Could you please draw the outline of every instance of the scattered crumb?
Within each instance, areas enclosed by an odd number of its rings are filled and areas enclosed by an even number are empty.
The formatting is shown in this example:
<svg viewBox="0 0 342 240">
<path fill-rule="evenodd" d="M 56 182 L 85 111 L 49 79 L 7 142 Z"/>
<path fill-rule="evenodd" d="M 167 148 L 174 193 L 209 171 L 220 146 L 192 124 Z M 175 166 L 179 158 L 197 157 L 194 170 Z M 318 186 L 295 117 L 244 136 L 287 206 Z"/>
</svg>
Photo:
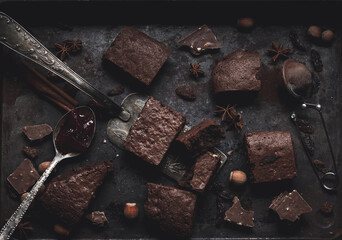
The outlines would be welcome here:
<svg viewBox="0 0 342 240">
<path fill-rule="evenodd" d="M 122 87 L 117 87 L 113 89 L 109 91 L 108 91 L 107 95 L 110 96 L 114 96 L 122 94 L 124 92 L 124 88 Z"/>
<path fill-rule="evenodd" d="M 233 150 L 229 150 L 231 151 L 227 152 L 228 157 L 229 156 L 235 151 Z"/>
<path fill-rule="evenodd" d="M 92 64 L 93 62 L 93 60 L 88 56 L 87 55 L 84 59 L 87 64 Z"/>
<path fill-rule="evenodd" d="M 107 143 L 107 140 L 105 139 L 104 138 L 103 143 Z"/>
</svg>

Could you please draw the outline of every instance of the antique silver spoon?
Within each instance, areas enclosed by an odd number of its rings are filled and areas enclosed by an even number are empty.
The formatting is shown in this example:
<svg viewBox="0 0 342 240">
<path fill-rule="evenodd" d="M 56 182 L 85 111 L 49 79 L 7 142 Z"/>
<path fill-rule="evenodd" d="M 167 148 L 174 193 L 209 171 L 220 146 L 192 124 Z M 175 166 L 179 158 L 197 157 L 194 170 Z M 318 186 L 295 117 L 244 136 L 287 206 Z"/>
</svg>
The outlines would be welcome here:
<svg viewBox="0 0 342 240">
<path fill-rule="evenodd" d="M 62 161 L 63 159 L 75 157 L 81 154 L 81 152 L 71 152 L 62 154 L 56 146 L 56 139 L 60 131 L 65 124 L 69 117 L 72 111 L 67 112 L 58 122 L 54 130 L 53 135 L 53 141 L 56 154 L 54 158 L 49 166 L 41 176 L 32 188 L 25 199 L 22 202 L 1 230 L 0 236 L 0 240 L 9 239 L 12 234 L 17 226 L 20 222 L 25 213 L 34 199 L 37 193 L 45 181 L 49 176 L 58 163 Z M 88 107 L 83 106 L 74 109 L 85 115 L 91 116 L 94 125 L 92 133 L 85 145 L 88 149 L 92 141 L 95 131 L 96 125 L 96 121 L 94 112 Z"/>
</svg>

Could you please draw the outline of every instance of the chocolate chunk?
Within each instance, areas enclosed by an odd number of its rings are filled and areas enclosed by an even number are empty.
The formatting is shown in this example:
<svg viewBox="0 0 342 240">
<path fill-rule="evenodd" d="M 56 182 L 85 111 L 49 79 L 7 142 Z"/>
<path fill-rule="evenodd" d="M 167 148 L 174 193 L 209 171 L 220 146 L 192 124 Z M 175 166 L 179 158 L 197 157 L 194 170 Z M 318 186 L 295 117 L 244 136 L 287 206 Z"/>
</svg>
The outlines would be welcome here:
<svg viewBox="0 0 342 240">
<path fill-rule="evenodd" d="M 28 146 L 24 146 L 23 149 L 24 153 L 29 157 L 32 159 L 36 158 L 38 155 L 38 150 L 34 148 L 32 148 Z"/>
<path fill-rule="evenodd" d="M 109 91 L 108 91 L 107 95 L 109 96 L 113 96 L 120 95 L 124 92 L 124 88 L 122 87 L 117 87 L 113 89 Z"/>
<path fill-rule="evenodd" d="M 254 217 L 254 211 L 249 211 L 242 208 L 241 204 L 238 198 L 238 197 L 235 196 L 233 200 L 233 204 L 231 208 L 230 208 L 226 211 L 224 220 L 234 223 L 241 226 L 252 227 L 254 227 L 254 221 L 253 223 Z"/>
<path fill-rule="evenodd" d="M 221 45 L 217 40 L 216 36 L 208 26 L 204 25 L 203 25 L 195 31 L 190 34 L 180 41 L 179 42 L 180 45 L 187 46 L 189 47 L 191 51 L 194 55 L 198 55 L 205 51 L 205 50 L 212 49 L 217 49 L 221 48 Z"/>
<path fill-rule="evenodd" d="M 107 223 L 108 225 L 108 221 L 106 217 L 104 212 L 99 211 L 95 211 L 85 217 L 90 220 L 93 224 L 93 225 L 101 227 L 104 227 Z"/>
<path fill-rule="evenodd" d="M 261 87 L 261 81 L 257 77 L 261 66 L 259 54 L 258 52 L 251 52 L 243 50 L 237 50 L 225 56 L 224 59 L 216 64 L 212 71 L 211 80 L 214 89 L 214 93 L 242 91 L 259 91 Z"/>
<path fill-rule="evenodd" d="M 290 132 L 285 131 L 262 131 L 258 132 L 247 132 L 245 135 L 245 139 L 250 165 L 250 178 L 251 182 L 255 183 L 268 182 L 294 178 L 296 174 L 295 157 Z"/>
<path fill-rule="evenodd" d="M 103 58 L 115 64 L 147 86 L 151 84 L 152 81 L 171 53 L 170 49 L 162 43 L 150 37 L 144 33 L 133 27 L 124 27 L 103 56 Z"/>
<path fill-rule="evenodd" d="M 148 190 L 147 199 L 144 205 L 145 215 L 156 224 L 160 227 L 160 229 L 168 233 L 170 233 L 180 237 L 187 237 L 191 236 L 193 225 L 195 211 L 196 199 L 197 199 L 196 195 L 190 192 L 171 187 L 151 183 L 147 183 Z"/>
<path fill-rule="evenodd" d="M 321 205 L 320 212 L 323 214 L 327 216 L 331 214 L 332 214 L 334 206 L 332 203 L 328 202 L 325 202 Z"/>
<path fill-rule="evenodd" d="M 46 124 L 39 124 L 41 125 L 24 126 L 22 129 L 23 133 L 26 135 L 29 140 L 33 141 L 42 139 L 52 133 L 53 130 L 52 129 L 50 125 Z"/>
<path fill-rule="evenodd" d="M 40 176 L 34 167 L 29 159 L 25 158 L 23 162 L 19 165 L 15 171 L 9 175 L 7 179 L 8 181 L 11 185 L 17 192 L 20 195 L 24 193 L 31 187 L 35 184 L 35 183 L 40 177 Z"/>
<path fill-rule="evenodd" d="M 284 192 L 274 199 L 269 207 L 271 209 L 276 212 L 279 216 L 281 220 L 285 219 L 290 221 L 293 222 L 297 220 L 302 214 L 311 212 L 313 210 L 312 209 L 308 204 L 296 190 L 294 190 L 290 193 Z"/>
<path fill-rule="evenodd" d="M 196 99 L 196 95 L 193 89 L 193 88 L 186 86 L 179 86 L 181 87 L 177 87 L 175 91 L 177 95 L 186 100 L 191 101 L 192 101 Z"/>
<path fill-rule="evenodd" d="M 324 162 L 320 161 L 322 160 L 315 159 L 313 162 L 315 166 L 320 172 L 325 173 L 329 172 L 329 170 Z"/>
</svg>

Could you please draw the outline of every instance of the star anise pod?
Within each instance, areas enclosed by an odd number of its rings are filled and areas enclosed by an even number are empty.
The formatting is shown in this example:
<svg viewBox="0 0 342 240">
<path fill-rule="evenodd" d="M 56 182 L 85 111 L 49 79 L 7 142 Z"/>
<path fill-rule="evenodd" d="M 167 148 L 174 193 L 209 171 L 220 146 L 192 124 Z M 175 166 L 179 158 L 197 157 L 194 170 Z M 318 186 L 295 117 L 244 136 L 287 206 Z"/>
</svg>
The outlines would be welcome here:
<svg viewBox="0 0 342 240">
<path fill-rule="evenodd" d="M 233 125 L 238 132 L 239 134 L 242 129 L 243 125 L 242 120 L 242 115 L 237 112 L 235 106 L 236 108 L 236 105 L 232 106 L 228 104 L 226 108 L 220 106 L 216 106 L 217 108 L 216 113 L 222 113 L 221 120 L 225 122 L 229 123 L 228 129 L 230 129 Z"/>
<path fill-rule="evenodd" d="M 31 232 L 32 232 L 34 227 L 30 226 L 30 222 L 28 221 L 25 222 L 21 221 L 18 225 L 16 230 L 19 231 L 19 238 L 22 239 L 27 239 L 30 231 Z M 5 221 L 8 221 L 8 219 L 5 219 Z"/>
<path fill-rule="evenodd" d="M 57 56 L 59 56 L 59 57 L 63 62 L 64 60 L 67 56 L 70 56 L 69 51 L 70 51 L 69 47 L 65 44 L 62 45 L 58 43 L 55 43 L 55 46 L 60 50 L 57 52 Z"/>
<path fill-rule="evenodd" d="M 71 52 L 75 53 L 81 50 L 82 46 L 82 41 L 78 39 L 76 40 L 66 40 L 62 42 L 68 47 Z"/>
<path fill-rule="evenodd" d="M 272 58 L 273 60 L 273 62 L 275 62 L 279 56 L 284 56 L 282 57 L 288 58 L 287 54 L 292 51 L 290 50 L 292 49 L 288 48 L 283 49 L 283 44 L 280 44 L 278 47 L 277 44 L 274 42 L 272 42 L 273 49 L 267 49 L 267 51 L 272 53 L 275 54 Z"/>
<path fill-rule="evenodd" d="M 204 74 L 204 71 L 200 69 L 199 70 L 200 64 L 199 62 L 195 64 L 191 63 L 190 66 L 190 73 L 196 78 L 200 77 L 199 76 Z"/>
</svg>

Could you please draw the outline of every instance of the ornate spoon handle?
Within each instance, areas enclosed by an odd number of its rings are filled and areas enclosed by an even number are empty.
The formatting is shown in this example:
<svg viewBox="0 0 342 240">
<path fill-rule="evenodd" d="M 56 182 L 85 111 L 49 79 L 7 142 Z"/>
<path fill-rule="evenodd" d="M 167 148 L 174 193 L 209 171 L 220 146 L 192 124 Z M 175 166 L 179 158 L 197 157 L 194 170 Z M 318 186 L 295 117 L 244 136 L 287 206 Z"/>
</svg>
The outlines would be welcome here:
<svg viewBox="0 0 342 240">
<path fill-rule="evenodd" d="M 25 29 L 13 19 L 4 13 L 0 11 L 0 42 L 17 53 L 27 58 L 50 71 L 54 73 L 94 99 L 113 115 L 118 116 L 126 122 L 130 117 L 129 113 L 125 111 L 118 105 L 94 87 L 88 82 L 67 66 L 53 54 Z"/>
<path fill-rule="evenodd" d="M 27 196 L 22 202 L 1 230 L 0 235 L 0 240 L 2 240 L 9 239 L 12 234 L 24 215 L 35 197 L 40 188 L 48 177 L 57 164 L 64 158 L 60 155 L 57 154 L 49 166 L 43 174 L 32 188 L 28 195 Z"/>
</svg>

